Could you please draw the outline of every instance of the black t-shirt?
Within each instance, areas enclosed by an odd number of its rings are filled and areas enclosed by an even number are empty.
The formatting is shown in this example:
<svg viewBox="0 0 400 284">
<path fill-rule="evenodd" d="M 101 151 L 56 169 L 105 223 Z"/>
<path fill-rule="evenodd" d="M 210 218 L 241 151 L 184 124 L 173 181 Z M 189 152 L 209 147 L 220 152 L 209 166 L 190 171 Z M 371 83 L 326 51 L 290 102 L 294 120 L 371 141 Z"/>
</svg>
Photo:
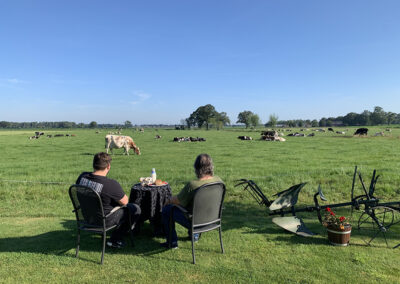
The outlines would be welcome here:
<svg viewBox="0 0 400 284">
<path fill-rule="evenodd" d="M 77 184 L 89 187 L 96 191 L 100 196 L 102 200 L 104 212 L 106 215 L 115 207 L 121 205 L 117 202 L 124 197 L 125 194 L 122 188 L 118 182 L 112 179 L 102 176 L 97 175 L 93 175 L 93 173 L 88 172 L 84 172 L 77 178 L 76 184 Z"/>
</svg>

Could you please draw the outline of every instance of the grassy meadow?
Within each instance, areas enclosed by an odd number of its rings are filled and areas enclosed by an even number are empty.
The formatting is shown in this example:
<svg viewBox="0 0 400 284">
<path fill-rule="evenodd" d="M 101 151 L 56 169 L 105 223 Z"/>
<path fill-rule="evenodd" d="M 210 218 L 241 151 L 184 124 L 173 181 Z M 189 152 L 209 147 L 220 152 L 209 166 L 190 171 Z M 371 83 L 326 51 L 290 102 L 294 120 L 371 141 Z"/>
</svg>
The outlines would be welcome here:
<svg viewBox="0 0 400 284">
<path fill-rule="evenodd" d="M 369 137 L 353 137 L 354 128 L 349 128 L 345 135 L 315 132 L 316 137 L 286 137 L 286 142 L 259 141 L 260 131 L 239 129 L 221 131 L 148 129 L 143 133 L 124 129 L 122 134 L 131 135 L 143 154 L 125 156 L 122 149 L 115 150 L 109 177 L 118 180 L 128 195 L 131 187 L 141 177 L 149 176 L 152 168 L 156 168 L 157 177 L 170 183 L 174 194 L 178 193 L 187 181 L 194 178 L 193 161 L 199 153 L 209 153 L 214 161 L 216 174 L 225 181 L 227 188 L 223 214 L 223 240 L 226 254 L 220 254 L 218 231 L 205 233 L 196 245 L 196 265 L 191 265 L 191 243 L 186 238 L 186 230 L 178 225 L 179 249 L 167 251 L 160 248 L 161 238 L 153 238 L 150 225 L 146 223 L 139 235 L 135 236 L 135 246 L 117 250 L 107 248 L 103 266 L 99 265 L 101 250 L 101 237 L 83 233 L 79 259 L 75 258 L 76 224 L 68 194 L 68 188 L 82 171 L 91 171 L 93 154 L 104 150 L 104 137 L 108 131 L 104 130 L 97 134 L 95 130 L 44 130 L 45 134 L 75 134 L 75 137 L 58 137 L 29 140 L 35 130 L 0 131 L 0 283 L 7 283 L 152 283 L 156 282 L 171 283 L 209 282 L 220 283 L 312 283 L 375 282 L 398 283 L 400 278 L 400 248 L 395 250 L 379 246 L 367 247 L 354 230 L 351 239 L 351 246 L 342 248 L 329 245 L 324 228 L 318 223 L 315 212 L 301 214 L 308 227 L 319 234 L 312 238 L 303 238 L 286 232 L 272 223 L 266 208 L 258 205 L 247 192 L 235 186 L 235 180 L 242 178 L 253 179 L 268 197 L 297 183 L 307 182 L 299 197 L 298 205 L 313 205 L 312 197 L 320 183 L 329 203 L 349 201 L 354 165 L 362 172 L 367 184 L 375 168 L 380 176 L 375 194 L 383 200 L 400 200 L 400 128 L 395 127 L 384 137 L 372 137 L 375 132 L 382 131 L 386 127 L 370 127 Z M 171 142 L 175 136 L 205 137 L 207 142 Z M 240 135 L 252 136 L 254 140 L 245 142 L 236 138 Z M 349 216 L 348 208 L 339 210 L 341 215 Z M 357 181 L 356 192 L 362 194 L 360 185 Z M 154 139 L 156 134 L 162 135 L 161 139 Z"/>
</svg>

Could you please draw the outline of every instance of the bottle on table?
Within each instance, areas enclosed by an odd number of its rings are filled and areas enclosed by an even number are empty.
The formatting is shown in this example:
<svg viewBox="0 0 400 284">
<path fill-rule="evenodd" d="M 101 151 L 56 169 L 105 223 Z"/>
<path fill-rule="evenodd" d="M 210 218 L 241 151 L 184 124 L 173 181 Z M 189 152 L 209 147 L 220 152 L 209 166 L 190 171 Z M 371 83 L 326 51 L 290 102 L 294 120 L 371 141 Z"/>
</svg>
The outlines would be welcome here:
<svg viewBox="0 0 400 284">
<path fill-rule="evenodd" d="M 156 181 L 156 173 L 155 168 L 152 168 L 151 176 L 152 180 L 153 185 Z"/>
</svg>

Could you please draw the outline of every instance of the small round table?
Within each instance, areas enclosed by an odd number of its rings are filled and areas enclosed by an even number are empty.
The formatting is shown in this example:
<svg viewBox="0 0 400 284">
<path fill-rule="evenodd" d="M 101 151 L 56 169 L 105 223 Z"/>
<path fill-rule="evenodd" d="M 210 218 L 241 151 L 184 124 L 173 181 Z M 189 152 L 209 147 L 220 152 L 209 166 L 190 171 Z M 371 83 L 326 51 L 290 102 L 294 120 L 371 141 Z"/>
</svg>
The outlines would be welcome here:
<svg viewBox="0 0 400 284">
<path fill-rule="evenodd" d="M 139 183 L 132 186 L 129 198 L 129 202 L 137 204 L 141 209 L 141 214 L 136 231 L 140 232 L 140 226 L 145 222 L 143 221 L 149 220 L 154 230 L 154 235 L 158 237 L 164 236 L 164 233 L 162 221 L 162 209 L 167 201 L 171 198 L 172 194 L 171 189 L 168 183 L 159 186 L 147 185 L 142 185 Z"/>
</svg>

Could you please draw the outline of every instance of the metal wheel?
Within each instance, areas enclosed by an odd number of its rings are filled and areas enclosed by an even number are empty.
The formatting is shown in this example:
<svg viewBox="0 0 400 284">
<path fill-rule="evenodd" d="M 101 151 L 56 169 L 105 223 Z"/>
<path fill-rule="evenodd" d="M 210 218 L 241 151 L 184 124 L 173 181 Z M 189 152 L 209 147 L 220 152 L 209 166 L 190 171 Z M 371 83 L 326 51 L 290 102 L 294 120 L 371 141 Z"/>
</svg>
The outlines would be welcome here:
<svg viewBox="0 0 400 284">
<path fill-rule="evenodd" d="M 369 208 L 363 212 L 359 218 L 357 226 L 358 234 L 363 240 L 367 245 L 371 245 L 381 247 L 395 248 L 400 242 L 400 212 L 397 210 L 389 207 L 383 206 L 376 206 Z"/>
</svg>

